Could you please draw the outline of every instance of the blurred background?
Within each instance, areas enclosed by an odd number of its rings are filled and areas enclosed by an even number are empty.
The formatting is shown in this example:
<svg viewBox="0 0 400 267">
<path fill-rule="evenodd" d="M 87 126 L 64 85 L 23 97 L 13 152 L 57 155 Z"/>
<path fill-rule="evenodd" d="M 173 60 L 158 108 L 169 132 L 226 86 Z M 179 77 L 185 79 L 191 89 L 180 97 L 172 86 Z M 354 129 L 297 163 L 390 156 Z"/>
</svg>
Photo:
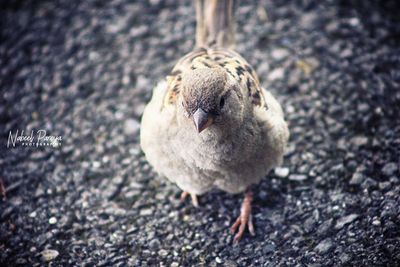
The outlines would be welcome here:
<svg viewBox="0 0 400 267">
<path fill-rule="evenodd" d="M 179 189 L 156 175 L 146 161 L 138 143 L 141 114 L 154 86 L 165 77 L 179 58 L 191 50 L 194 44 L 195 21 L 193 1 L 152 0 L 148 1 L 2 1 L 0 8 L 0 266 L 37 266 L 50 263 L 54 266 L 194 266 L 398 266 L 400 262 L 400 18 L 399 1 L 285 1 L 281 0 L 243 1 L 237 11 L 237 50 L 256 70 L 264 87 L 276 95 L 283 107 L 290 127 L 291 138 L 283 166 L 268 174 L 256 190 L 253 213 L 257 237 L 246 236 L 234 247 L 228 228 L 238 214 L 242 196 L 215 191 L 201 197 L 199 210 L 179 201 Z M 17 130 L 29 134 L 44 129 L 48 135 L 63 137 L 59 144 L 36 147 L 7 146 Z"/>
</svg>

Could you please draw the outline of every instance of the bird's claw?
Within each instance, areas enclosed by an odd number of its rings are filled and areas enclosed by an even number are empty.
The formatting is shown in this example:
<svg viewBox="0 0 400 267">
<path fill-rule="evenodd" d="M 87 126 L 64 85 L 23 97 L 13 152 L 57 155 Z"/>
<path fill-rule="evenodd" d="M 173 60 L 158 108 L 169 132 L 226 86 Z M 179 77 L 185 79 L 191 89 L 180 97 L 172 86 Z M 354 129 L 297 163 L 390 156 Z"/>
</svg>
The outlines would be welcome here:
<svg viewBox="0 0 400 267">
<path fill-rule="evenodd" d="M 255 235 L 254 226 L 252 221 L 251 208 L 251 204 L 253 197 L 252 191 L 248 191 L 245 197 L 242 205 L 241 212 L 240 216 L 236 219 L 235 223 L 231 226 L 230 231 L 234 234 L 237 230 L 237 232 L 234 238 L 234 243 L 238 243 L 242 237 L 247 226 L 251 235 L 253 236 Z"/>
<path fill-rule="evenodd" d="M 180 198 L 180 201 L 183 202 L 187 197 L 189 194 L 191 197 L 193 206 L 197 207 L 195 208 L 199 207 L 199 203 L 198 200 L 197 195 L 193 194 L 188 193 L 190 192 L 184 191 L 183 191 Z"/>
</svg>

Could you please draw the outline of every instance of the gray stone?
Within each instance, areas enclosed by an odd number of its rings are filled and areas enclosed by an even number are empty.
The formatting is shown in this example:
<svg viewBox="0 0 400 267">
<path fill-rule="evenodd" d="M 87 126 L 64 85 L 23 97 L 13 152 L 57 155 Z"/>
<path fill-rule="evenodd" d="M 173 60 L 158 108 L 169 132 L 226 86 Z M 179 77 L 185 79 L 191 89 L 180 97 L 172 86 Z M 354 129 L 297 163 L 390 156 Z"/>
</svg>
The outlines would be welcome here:
<svg viewBox="0 0 400 267">
<path fill-rule="evenodd" d="M 275 175 L 281 178 L 284 178 L 288 176 L 290 171 L 289 168 L 283 167 L 276 167 L 274 170 Z"/>
<path fill-rule="evenodd" d="M 127 135 L 132 135 L 136 134 L 139 130 L 140 129 L 140 125 L 138 121 L 134 119 L 126 119 L 124 123 L 124 133 Z"/>
<path fill-rule="evenodd" d="M 364 175 L 361 173 L 355 172 L 357 173 L 354 173 L 350 181 L 349 182 L 350 185 L 358 185 L 362 183 L 364 179 Z"/>
<path fill-rule="evenodd" d="M 357 214 L 351 214 L 337 220 L 335 227 L 335 229 L 340 229 L 344 227 L 346 225 L 351 223 L 359 217 L 359 215 Z"/>
<path fill-rule="evenodd" d="M 270 72 L 268 76 L 268 80 L 271 81 L 280 80 L 284 78 L 284 69 L 282 68 L 277 68 L 270 71 Z"/>
<path fill-rule="evenodd" d="M 368 142 L 368 138 L 364 136 L 355 136 L 357 137 L 353 137 L 350 142 L 355 145 L 358 146 L 362 146 L 367 144 Z"/>
<path fill-rule="evenodd" d="M 162 249 L 158 251 L 158 255 L 162 256 L 160 257 L 165 257 L 169 254 L 168 251 L 167 251 L 163 249 Z"/>
<path fill-rule="evenodd" d="M 386 175 L 387 176 L 391 176 L 395 174 L 395 173 L 398 169 L 398 164 L 394 163 L 395 162 L 391 162 L 386 164 L 385 164 L 382 169 L 382 173 Z"/>
<path fill-rule="evenodd" d="M 51 217 L 49 220 L 49 224 L 51 224 L 52 225 L 57 223 L 57 218 L 55 217 Z"/>
<path fill-rule="evenodd" d="M 289 176 L 289 180 L 296 181 L 303 181 L 307 179 L 307 175 L 299 174 L 290 174 Z"/>
<path fill-rule="evenodd" d="M 317 252 L 321 254 L 324 254 L 328 252 L 332 249 L 333 245 L 331 238 L 327 238 L 323 240 L 313 249 Z"/>
<path fill-rule="evenodd" d="M 287 58 L 290 54 L 288 50 L 283 48 L 277 48 L 273 50 L 272 49 L 271 55 L 274 60 L 279 60 L 277 61 Z"/>
<path fill-rule="evenodd" d="M 41 256 L 43 261 L 49 262 L 57 258 L 59 254 L 60 253 L 56 250 L 50 249 L 46 249 L 41 252 Z"/>
</svg>

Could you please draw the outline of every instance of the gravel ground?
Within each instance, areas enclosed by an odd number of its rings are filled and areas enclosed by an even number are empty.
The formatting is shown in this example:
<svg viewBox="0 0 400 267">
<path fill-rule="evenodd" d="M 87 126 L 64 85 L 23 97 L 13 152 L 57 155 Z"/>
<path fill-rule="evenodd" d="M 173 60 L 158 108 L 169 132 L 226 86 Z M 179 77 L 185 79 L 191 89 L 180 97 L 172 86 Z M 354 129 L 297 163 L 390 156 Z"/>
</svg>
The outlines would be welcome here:
<svg viewBox="0 0 400 267">
<path fill-rule="evenodd" d="M 0 201 L 0 266 L 40 266 L 52 261 L 52 266 L 194 266 L 399 266 L 400 262 L 400 22 L 400 5 L 393 1 L 300 1 L 268 0 L 259 5 L 254 2 L 242 3 L 238 13 L 237 49 L 257 70 L 265 87 L 272 91 L 282 103 L 291 129 L 291 140 L 283 166 L 268 175 L 255 190 L 254 219 L 257 237 L 246 236 L 234 247 L 228 228 L 238 214 L 242 196 L 215 191 L 200 197 L 201 207 L 196 209 L 188 202 L 180 204 L 178 188 L 157 176 L 146 162 L 138 143 L 140 116 L 155 84 L 166 75 L 178 58 L 190 50 L 194 42 L 194 9 L 189 1 L 32 1 L 3 2 L 0 13 L 0 177 L 6 189 Z M 62 136 L 61 147 L 7 147 L 9 131 L 46 129 L 47 134 Z"/>
</svg>

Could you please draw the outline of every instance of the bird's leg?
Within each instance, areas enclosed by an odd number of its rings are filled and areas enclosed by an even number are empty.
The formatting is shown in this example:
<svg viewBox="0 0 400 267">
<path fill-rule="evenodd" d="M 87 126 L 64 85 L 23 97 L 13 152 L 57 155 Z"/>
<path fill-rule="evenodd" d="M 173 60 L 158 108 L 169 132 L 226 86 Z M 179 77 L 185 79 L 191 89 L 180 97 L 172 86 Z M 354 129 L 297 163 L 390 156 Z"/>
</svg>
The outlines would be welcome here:
<svg viewBox="0 0 400 267">
<path fill-rule="evenodd" d="M 234 238 L 234 242 L 239 242 L 247 226 L 251 235 L 255 235 L 254 227 L 252 222 L 251 207 L 251 203 L 253 199 L 253 194 L 252 192 L 249 188 L 246 192 L 246 194 L 242 204 L 241 211 L 240 215 L 230 229 L 232 233 L 235 233 L 239 226 L 239 229 L 237 233 Z"/>
<path fill-rule="evenodd" d="M 198 207 L 199 207 L 199 205 L 197 195 L 193 194 L 188 193 L 190 192 L 184 191 L 183 191 L 180 198 L 181 201 L 184 201 L 189 194 L 191 197 L 193 206 Z"/>
</svg>

